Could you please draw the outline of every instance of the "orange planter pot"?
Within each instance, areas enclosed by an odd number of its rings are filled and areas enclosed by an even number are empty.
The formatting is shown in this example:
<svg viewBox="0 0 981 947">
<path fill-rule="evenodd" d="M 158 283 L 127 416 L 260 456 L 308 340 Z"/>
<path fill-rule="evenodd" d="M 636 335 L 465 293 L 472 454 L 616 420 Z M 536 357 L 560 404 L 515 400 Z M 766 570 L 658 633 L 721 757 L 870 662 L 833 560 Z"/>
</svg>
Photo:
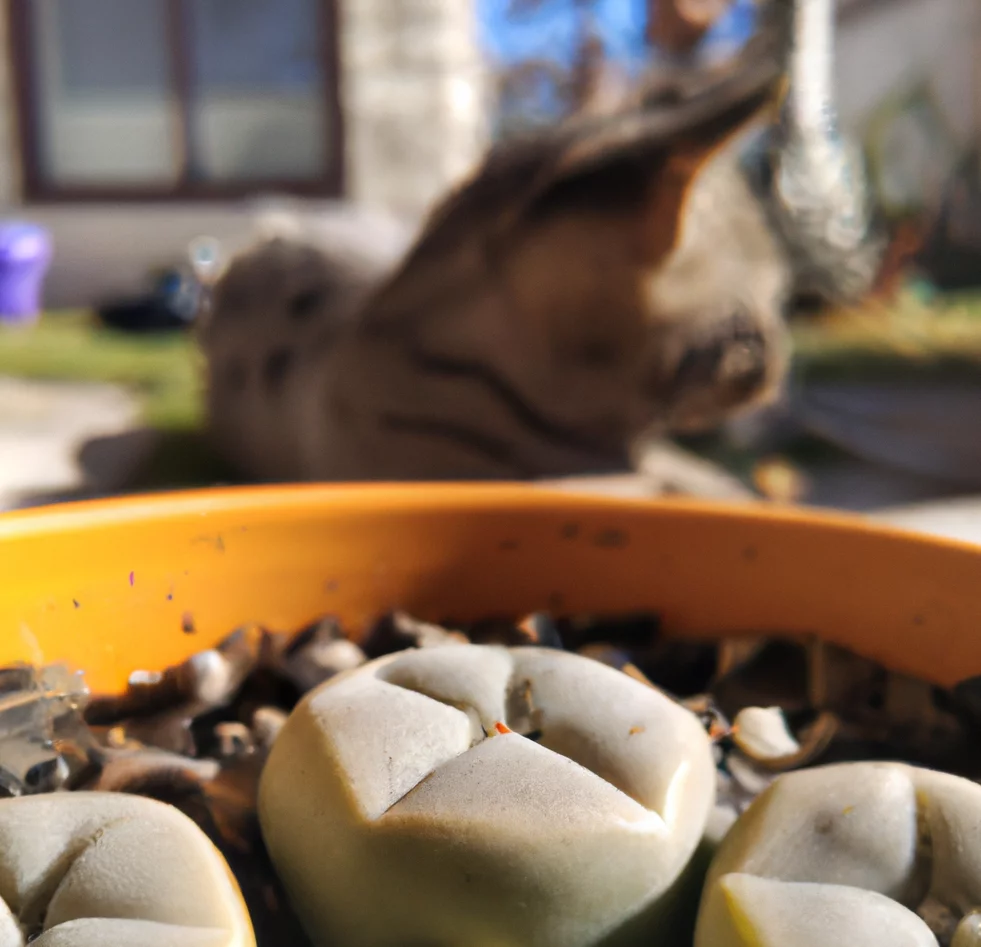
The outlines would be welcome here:
<svg viewBox="0 0 981 947">
<path fill-rule="evenodd" d="M 981 670 L 981 549 L 875 526 L 858 519 L 757 505 L 735 506 L 680 501 L 640 502 L 587 497 L 517 486 L 297 486 L 204 491 L 76 504 L 0 515 L 0 663 L 62 661 L 84 670 L 94 691 L 120 690 L 133 669 L 159 670 L 217 642 L 237 626 L 253 622 L 289 631 L 328 613 L 337 614 L 356 635 L 378 613 L 397 607 L 429 619 L 468 619 L 548 608 L 560 613 L 658 611 L 667 634 L 686 637 L 768 633 L 816 634 L 900 669 L 948 686 Z"/>
</svg>

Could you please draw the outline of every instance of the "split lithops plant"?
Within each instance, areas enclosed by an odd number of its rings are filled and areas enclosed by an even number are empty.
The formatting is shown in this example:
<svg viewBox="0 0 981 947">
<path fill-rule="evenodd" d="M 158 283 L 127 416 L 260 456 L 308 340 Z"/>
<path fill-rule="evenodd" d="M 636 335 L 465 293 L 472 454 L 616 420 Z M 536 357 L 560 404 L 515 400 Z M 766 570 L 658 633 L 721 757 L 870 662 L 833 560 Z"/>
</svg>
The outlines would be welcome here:
<svg viewBox="0 0 981 947">
<path fill-rule="evenodd" d="M 142 817 L 133 837 L 149 855 L 146 866 L 134 861 L 133 848 L 117 847 L 126 882 L 114 895 L 147 883 L 147 898 L 122 899 L 130 908 L 82 909 L 69 919 L 62 890 L 120 831 L 121 815 L 146 796 L 184 812 L 222 855 L 236 880 L 259 947 L 574 945 L 691 947 L 705 874 L 717 850 L 703 905 L 699 944 L 820 947 L 828 942 L 978 947 L 981 922 L 969 855 L 981 786 L 917 766 L 977 779 L 978 716 L 972 681 L 948 691 L 899 677 L 867 659 L 809 640 L 682 642 L 661 636 L 657 615 L 491 617 L 468 625 L 436 626 L 396 612 L 377 621 L 354 647 L 333 619 L 288 634 L 249 626 L 165 672 L 134 671 L 125 693 L 92 698 L 82 678 L 55 668 L 0 668 L 0 795 L 0 808 L 26 821 L 8 831 L 0 818 L 0 848 L 55 865 L 27 895 L 0 875 L 12 941 L 64 946 L 239 942 L 220 920 L 185 937 L 191 919 L 179 911 L 187 877 L 172 885 Z M 194 863 L 216 857 L 201 839 L 185 850 L 186 818 L 168 838 Z M 40 822 L 55 841 L 48 861 L 30 854 Z M 110 792 L 116 808 L 102 822 L 83 813 Z M 173 912 L 146 926 L 155 897 L 173 897 Z M 844 759 L 894 759 L 913 765 L 833 765 Z M 30 807 L 44 801 L 84 809 L 72 815 Z M 800 929 L 815 914 L 824 920 L 813 930 Z M 261 782 L 265 842 L 257 813 Z"/>
<path fill-rule="evenodd" d="M 953 775 L 897 763 L 852 763 L 820 767 L 781 776 L 751 804 L 722 841 L 707 876 L 696 931 L 695 947 L 833 947 L 846 943 L 855 947 L 937 947 L 938 943 L 964 947 L 981 944 L 981 924 L 976 910 L 981 906 L 981 785 Z"/>
<path fill-rule="evenodd" d="M 220 854 L 193 821 L 175 808 L 153 800 L 122 793 L 44 794 L 0 800 L 0 947 L 122 947 L 254 947 L 255 939 L 241 892 Z"/>
<path fill-rule="evenodd" d="M 400 652 L 340 675 L 308 694 L 293 712 L 273 746 L 260 783 L 259 815 L 269 852 L 297 910 L 317 942 L 398 947 L 409 944 L 533 944 L 537 947 L 674 943 L 667 917 L 683 907 L 686 872 L 703 834 L 715 794 L 715 770 L 709 738 L 697 717 L 657 690 L 586 657 L 537 647 L 463 645 Z"/>
</svg>

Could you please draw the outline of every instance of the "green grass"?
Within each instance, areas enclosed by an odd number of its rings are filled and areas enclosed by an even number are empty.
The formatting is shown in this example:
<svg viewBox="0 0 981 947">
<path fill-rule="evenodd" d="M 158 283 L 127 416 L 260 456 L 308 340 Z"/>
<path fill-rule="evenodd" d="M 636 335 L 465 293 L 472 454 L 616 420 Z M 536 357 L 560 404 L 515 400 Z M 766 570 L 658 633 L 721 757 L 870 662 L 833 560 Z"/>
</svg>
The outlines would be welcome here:
<svg viewBox="0 0 981 947">
<path fill-rule="evenodd" d="M 801 378 L 922 381 L 954 378 L 981 381 L 981 295 L 954 296 L 924 302 L 912 292 L 905 292 L 890 305 L 870 304 L 859 310 L 845 311 L 795 325 L 793 329 L 796 370 Z"/>
<path fill-rule="evenodd" d="M 198 430 L 203 416 L 200 357 L 192 338 L 181 333 L 140 336 L 105 329 L 87 312 L 49 313 L 34 327 L 0 329 L 0 374 L 42 380 L 116 383 L 134 392 L 142 403 L 144 420 L 150 426 L 164 430 Z"/>
</svg>

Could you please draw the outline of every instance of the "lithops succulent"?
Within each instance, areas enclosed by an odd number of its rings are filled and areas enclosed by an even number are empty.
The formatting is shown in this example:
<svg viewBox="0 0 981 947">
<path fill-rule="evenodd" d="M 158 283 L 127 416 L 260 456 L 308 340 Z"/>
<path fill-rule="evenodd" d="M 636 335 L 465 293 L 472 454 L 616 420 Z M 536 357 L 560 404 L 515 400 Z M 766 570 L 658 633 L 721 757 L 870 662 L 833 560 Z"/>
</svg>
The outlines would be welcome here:
<svg viewBox="0 0 981 947">
<path fill-rule="evenodd" d="M 339 675 L 305 697 L 279 733 L 260 785 L 259 813 L 268 849 L 298 912 L 317 943 L 403 947 L 410 944 L 480 947 L 505 944 L 541 947 L 670 943 L 666 916 L 683 901 L 684 873 L 700 843 L 714 796 L 715 776 L 709 740 L 697 717 L 660 692 L 591 659 L 545 648 L 458 645 L 402 652 Z"/>
<path fill-rule="evenodd" d="M 835 947 L 846 943 L 853 947 L 917 947 L 938 944 L 979 945 L 977 908 L 981 903 L 981 786 L 960 777 L 897 763 L 855 763 L 827 766 L 783 775 L 750 806 L 723 840 L 707 876 L 696 932 L 695 947 Z"/>
<path fill-rule="evenodd" d="M 224 860 L 200 829 L 177 809 L 146 798 L 115 793 L 87 792 L 24 797 L 0 801 L 0 947 L 22 947 L 29 942 L 38 947 L 239 947 L 254 947 L 255 939 L 241 895 Z"/>
</svg>

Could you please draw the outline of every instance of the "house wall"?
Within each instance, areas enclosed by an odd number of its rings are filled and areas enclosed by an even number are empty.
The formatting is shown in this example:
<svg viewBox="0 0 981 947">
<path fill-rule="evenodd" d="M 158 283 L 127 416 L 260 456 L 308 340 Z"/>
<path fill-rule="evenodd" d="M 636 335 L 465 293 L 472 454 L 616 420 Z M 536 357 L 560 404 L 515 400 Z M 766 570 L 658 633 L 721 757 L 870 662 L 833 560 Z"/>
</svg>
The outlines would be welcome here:
<svg viewBox="0 0 981 947">
<path fill-rule="evenodd" d="M 340 83 L 348 197 L 410 217 L 417 217 L 479 158 L 487 143 L 484 60 L 477 33 L 476 0 L 336 0 Z M 98 184 L 113 181 L 158 183 L 177 173 L 170 147 L 173 114 L 165 95 L 166 65 L 147 64 L 138 90 L 124 84 L 111 96 L 101 87 L 96 97 L 79 88 L 48 103 L 58 122 L 45 130 L 52 170 L 58 177 Z M 252 96 L 248 100 L 210 97 L 199 103 L 204 110 L 198 129 L 205 160 L 222 178 L 242 168 L 271 177 L 321 166 L 325 136 L 310 90 L 300 88 L 292 98 L 277 97 L 273 114 Z M 49 89 L 60 89 L 58 57 L 50 49 L 41 59 Z M 14 116 L 9 70 L 4 70 L 0 99 L 9 118 Z M 7 3 L 0 0 L 2 40 L 6 44 Z M 147 42 L 162 26 L 140 20 Z M 36 10 L 39 16 L 54 16 L 54 8 L 42 3 Z M 16 160 L 16 152 L 0 138 L 1 152 Z M 16 178 L 4 196 L 16 197 Z M 57 37 L 54 20 L 44 36 Z"/>
<path fill-rule="evenodd" d="M 476 0 L 337 0 L 340 56 L 339 64 L 345 147 L 346 196 L 359 206 L 385 211 L 411 224 L 419 220 L 437 198 L 473 166 L 485 150 L 489 129 L 484 97 L 485 75 L 477 31 Z M 6 216 L 23 216 L 50 228 L 56 249 L 46 285 L 46 306 L 59 308 L 88 305 L 116 294 L 136 292 L 145 286 L 149 270 L 184 260 L 188 241 L 202 233 L 231 241 L 249 228 L 255 209 L 247 202 L 170 205 L 51 205 L 22 207 L 15 106 L 9 64 L 0 70 L 0 206 L 7 207 Z M 85 141 L 64 142 L 60 154 L 76 170 L 91 164 L 91 134 Z M 242 123 L 241 108 L 225 108 L 220 115 L 232 136 Z M 0 0 L 0 49 L 7 47 L 7 4 Z M 310 203 L 310 212 L 341 213 Z M 211 123 L 212 132 L 222 132 L 222 123 Z M 136 135 L 136 142 L 149 140 L 147 135 Z"/>
<path fill-rule="evenodd" d="M 476 29 L 476 0 L 338 0 L 348 196 L 359 204 L 386 209 L 414 222 L 444 190 L 465 174 L 479 157 L 487 141 L 486 79 Z M 142 287 L 149 269 L 182 260 L 188 240 L 202 233 L 230 239 L 248 227 L 251 211 L 245 204 L 136 206 L 132 205 L 20 208 L 20 179 L 15 114 L 9 70 L 0 68 L 0 205 L 51 228 L 57 250 L 48 281 L 48 306 L 76 306 Z M 864 0 L 842 21 L 838 36 L 837 67 L 840 107 L 846 125 L 860 129 L 891 91 L 928 74 L 957 137 L 964 141 L 977 134 L 973 119 L 981 94 L 973 67 L 981 4 L 974 0 Z M 927 191 L 938 179 L 938 171 L 908 135 L 891 149 L 904 179 Z M 6 4 L 0 0 L 0 43 L 6 43 Z"/>
<path fill-rule="evenodd" d="M 139 205 L 134 204 L 51 206 L 34 207 L 24 215 L 50 230 L 55 244 L 55 256 L 45 284 L 45 305 L 53 309 L 84 307 L 117 297 L 147 291 L 152 270 L 186 262 L 189 242 L 202 235 L 218 239 L 227 249 L 232 249 L 253 232 L 260 214 L 268 208 L 262 203 L 243 201 L 209 204 L 196 203 Z M 319 233 L 338 243 L 360 243 L 366 236 L 396 257 L 404 248 L 411 233 L 397 219 L 373 212 L 366 213 L 357 206 L 328 201 L 288 202 L 287 207 L 316 222 Z"/>
</svg>

